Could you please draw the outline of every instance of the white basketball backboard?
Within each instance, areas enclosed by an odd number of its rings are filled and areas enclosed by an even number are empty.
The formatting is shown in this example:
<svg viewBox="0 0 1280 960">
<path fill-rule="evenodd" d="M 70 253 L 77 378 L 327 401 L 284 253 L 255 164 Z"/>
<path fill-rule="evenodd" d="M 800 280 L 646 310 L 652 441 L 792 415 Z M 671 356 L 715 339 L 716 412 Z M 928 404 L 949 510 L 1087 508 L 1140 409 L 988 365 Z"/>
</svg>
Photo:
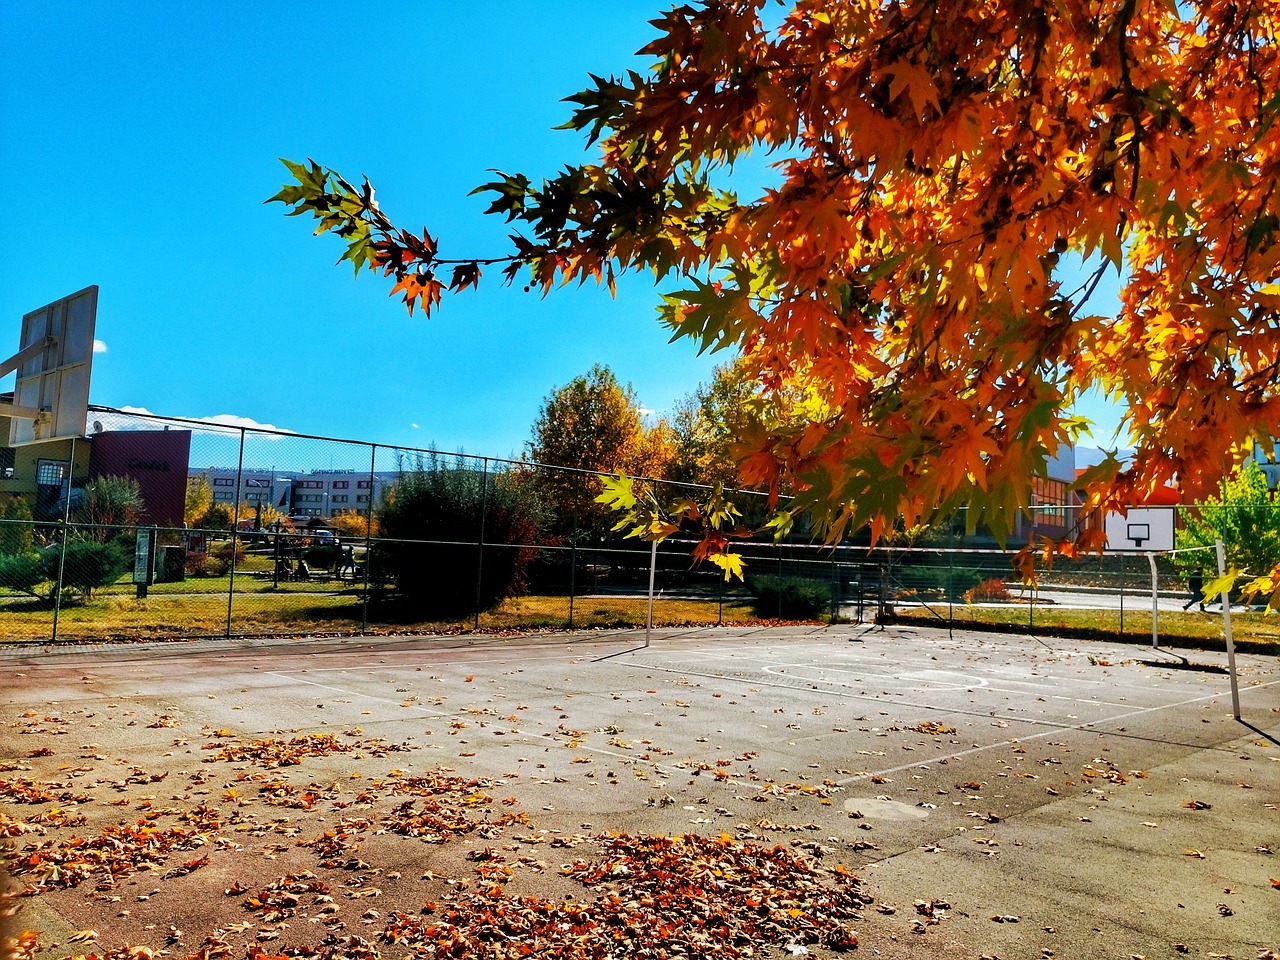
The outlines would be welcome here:
<svg viewBox="0 0 1280 960">
<path fill-rule="evenodd" d="M 9 445 L 14 446 L 84 436 L 95 328 L 98 287 L 94 285 L 25 315 L 23 319 L 19 352 L 31 351 L 18 368 L 13 408 L 41 412 L 33 419 L 16 414 L 11 421 Z"/>
<path fill-rule="evenodd" d="M 1112 512 L 1105 515 L 1106 552 L 1161 552 L 1174 550 L 1174 508 L 1170 506 L 1155 507 L 1129 507 L 1126 514 Z"/>
</svg>

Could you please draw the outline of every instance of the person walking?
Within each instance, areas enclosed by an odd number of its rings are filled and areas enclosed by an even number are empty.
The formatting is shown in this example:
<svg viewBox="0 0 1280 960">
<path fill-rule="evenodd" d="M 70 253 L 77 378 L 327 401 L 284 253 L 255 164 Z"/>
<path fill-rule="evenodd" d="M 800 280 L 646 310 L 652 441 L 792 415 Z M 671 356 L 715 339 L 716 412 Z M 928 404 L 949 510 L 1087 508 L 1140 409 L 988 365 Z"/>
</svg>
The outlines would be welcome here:
<svg viewBox="0 0 1280 960">
<path fill-rule="evenodd" d="M 1198 568 L 1194 568 L 1188 576 L 1188 588 L 1192 597 L 1183 605 L 1183 610 L 1187 610 L 1194 604 L 1198 604 L 1201 612 L 1205 610 L 1203 587 L 1203 572 Z"/>
</svg>

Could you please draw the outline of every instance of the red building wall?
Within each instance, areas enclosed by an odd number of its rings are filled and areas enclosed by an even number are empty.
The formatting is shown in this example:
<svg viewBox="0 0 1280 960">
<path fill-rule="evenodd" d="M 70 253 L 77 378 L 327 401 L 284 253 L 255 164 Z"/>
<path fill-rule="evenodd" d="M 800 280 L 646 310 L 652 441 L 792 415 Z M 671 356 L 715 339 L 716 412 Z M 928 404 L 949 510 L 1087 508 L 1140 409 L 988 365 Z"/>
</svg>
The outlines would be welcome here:
<svg viewBox="0 0 1280 960">
<path fill-rule="evenodd" d="M 191 435 L 190 431 L 180 430 L 103 431 L 92 436 L 89 472 L 91 478 L 105 476 L 127 476 L 138 483 L 145 506 L 143 522 L 164 527 L 182 527 L 187 487 Z"/>
</svg>

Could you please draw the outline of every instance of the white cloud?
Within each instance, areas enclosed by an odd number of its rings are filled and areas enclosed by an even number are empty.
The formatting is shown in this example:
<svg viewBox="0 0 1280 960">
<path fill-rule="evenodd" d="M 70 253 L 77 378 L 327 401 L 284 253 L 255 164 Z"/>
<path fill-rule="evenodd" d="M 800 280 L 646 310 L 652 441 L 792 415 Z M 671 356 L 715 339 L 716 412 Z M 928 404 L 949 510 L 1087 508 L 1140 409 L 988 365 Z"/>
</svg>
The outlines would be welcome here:
<svg viewBox="0 0 1280 960">
<path fill-rule="evenodd" d="M 109 352 L 107 346 L 104 341 L 97 339 L 93 340 L 93 353 L 97 354 Z"/>
<path fill-rule="evenodd" d="M 410 427 L 411 426 L 414 430 L 419 429 L 419 424 L 415 423 L 411 423 Z"/>
<path fill-rule="evenodd" d="M 649 417 L 654 415 L 658 412 L 653 409 L 640 405 L 637 410 L 642 417 Z"/>
<path fill-rule="evenodd" d="M 177 418 L 161 417 L 142 407 L 124 406 L 113 412 L 103 411 L 93 411 L 93 418 L 103 423 L 104 429 L 119 430 L 135 430 L 158 429 L 170 423 L 177 429 L 192 429 L 198 432 L 216 432 L 237 431 L 241 428 L 282 433 L 295 433 L 296 431 L 233 414 L 217 414 L 203 417 Z M 196 424 L 208 424 L 212 429 L 208 431 L 200 431 Z"/>
</svg>

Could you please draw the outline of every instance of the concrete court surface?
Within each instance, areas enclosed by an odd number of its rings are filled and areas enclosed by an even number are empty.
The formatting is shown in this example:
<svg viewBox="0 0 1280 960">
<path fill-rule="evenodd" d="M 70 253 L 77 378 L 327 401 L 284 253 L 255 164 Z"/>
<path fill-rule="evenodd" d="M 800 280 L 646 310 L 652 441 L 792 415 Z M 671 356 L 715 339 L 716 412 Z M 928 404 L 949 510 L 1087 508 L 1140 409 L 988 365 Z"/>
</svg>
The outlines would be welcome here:
<svg viewBox="0 0 1280 960">
<path fill-rule="evenodd" d="M 367 638 L 10 648 L 0 651 L 0 823 L 16 857 L 125 824 L 190 822 L 193 807 L 216 819 L 201 848 L 62 887 L 19 899 L 18 927 L 38 931 L 42 957 L 101 953 L 133 943 L 190 957 L 213 931 L 240 958 L 255 941 L 273 951 L 315 943 L 335 928 L 366 937 L 382 958 L 413 955 L 376 937 L 388 917 L 476 882 L 477 858 L 507 862 L 511 895 L 591 898 L 554 869 L 563 862 L 596 857 L 601 833 L 727 835 L 852 869 L 868 893 L 853 957 L 1269 957 L 1280 946 L 1280 662 L 1275 657 L 1239 656 L 1243 723 L 1233 720 L 1224 655 L 907 627 L 795 626 L 654 631 L 647 648 L 643 631 L 497 636 Z M 389 803 L 374 788 L 441 768 L 503 800 L 528 823 L 432 845 L 386 830 Z M 270 915 L 247 906 L 249 892 L 306 869 L 332 885 L 335 896 Z M 352 749 L 264 763 L 262 745 L 329 733 Z M 351 833 L 359 858 L 317 867 L 314 843 L 326 830 Z M 831 947 L 793 943 L 762 944 L 764 956 L 835 956 Z M 18 866 L 15 886 L 33 882 Z"/>
</svg>

